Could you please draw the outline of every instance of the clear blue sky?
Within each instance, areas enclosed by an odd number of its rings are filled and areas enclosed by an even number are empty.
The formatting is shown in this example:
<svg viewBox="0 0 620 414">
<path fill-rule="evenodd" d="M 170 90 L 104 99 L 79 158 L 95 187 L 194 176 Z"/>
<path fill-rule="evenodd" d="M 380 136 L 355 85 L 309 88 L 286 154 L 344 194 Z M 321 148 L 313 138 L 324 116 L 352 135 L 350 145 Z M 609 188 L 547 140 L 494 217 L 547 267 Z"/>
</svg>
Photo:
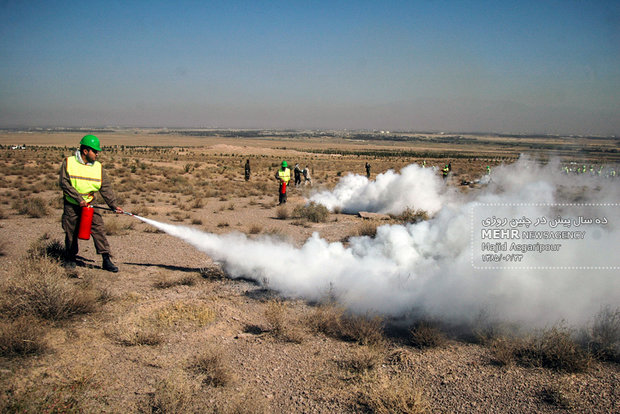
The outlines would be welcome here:
<svg viewBox="0 0 620 414">
<path fill-rule="evenodd" d="M 620 1 L 440 1 L 132 1 L 0 1 L 0 126 L 146 126 L 260 128 L 328 128 L 461 131 L 535 132 L 620 135 Z"/>
</svg>

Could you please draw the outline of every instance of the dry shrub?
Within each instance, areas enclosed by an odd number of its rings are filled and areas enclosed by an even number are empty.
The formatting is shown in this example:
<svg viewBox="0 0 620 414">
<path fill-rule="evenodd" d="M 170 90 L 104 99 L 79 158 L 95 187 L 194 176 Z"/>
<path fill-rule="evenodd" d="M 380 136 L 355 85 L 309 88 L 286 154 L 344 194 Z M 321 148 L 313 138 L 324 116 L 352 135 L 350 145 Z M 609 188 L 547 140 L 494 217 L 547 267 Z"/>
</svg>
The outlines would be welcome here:
<svg viewBox="0 0 620 414">
<path fill-rule="evenodd" d="M 287 207 L 283 205 L 280 205 L 276 210 L 276 217 L 281 220 L 284 220 L 289 218 L 291 216 Z"/>
<path fill-rule="evenodd" d="M 236 391 L 231 393 L 225 401 L 225 405 L 218 406 L 216 412 L 223 414 L 260 414 L 271 413 L 267 400 L 263 397 L 260 391 L 253 389 L 245 389 L 240 392 Z"/>
<path fill-rule="evenodd" d="M 526 339 L 515 337 L 501 337 L 495 338 L 489 343 L 493 357 L 494 362 L 503 365 L 510 365 L 515 362 L 524 366 L 549 368 L 560 371 L 571 372 L 581 372 L 587 370 L 590 364 L 590 358 L 587 352 L 572 338 L 571 331 L 561 326 L 556 326 L 545 330 L 538 336 Z"/>
<path fill-rule="evenodd" d="M 539 398 L 544 402 L 558 408 L 566 410 L 572 409 L 574 406 L 575 397 L 570 393 L 562 389 L 556 385 L 552 385 L 543 388 L 538 394 Z"/>
<path fill-rule="evenodd" d="M 49 215 L 49 209 L 47 203 L 40 197 L 31 197 L 24 200 L 20 200 L 15 202 L 13 206 L 18 212 L 19 214 L 26 215 L 33 218 L 40 218 Z"/>
<path fill-rule="evenodd" d="M 111 329 L 106 330 L 105 334 L 119 344 L 123 346 L 153 346 L 158 345 L 163 342 L 164 336 L 160 328 L 153 322 L 137 318 L 130 318 L 126 320 L 117 322 Z"/>
<path fill-rule="evenodd" d="M 43 339 L 44 327 L 34 317 L 28 316 L 21 316 L 14 320 L 6 321 L 0 321 L 0 356 L 21 356 L 35 354 L 42 352 L 45 348 L 45 344 Z"/>
<path fill-rule="evenodd" d="M 36 240 L 32 242 L 27 251 L 27 257 L 32 258 L 48 258 L 60 261 L 64 256 L 65 251 L 64 246 L 58 239 L 50 239 L 49 235 L 45 233 Z"/>
<path fill-rule="evenodd" d="M 203 208 L 205 204 L 203 198 L 199 198 L 201 197 L 194 199 L 191 205 L 191 209 L 198 209 Z"/>
<path fill-rule="evenodd" d="M 225 386 L 229 384 L 233 381 L 234 377 L 228 366 L 227 358 L 224 356 L 224 352 L 219 348 L 213 347 L 206 347 L 190 364 L 188 369 L 201 376 L 203 385 L 204 384 L 215 387 Z"/>
<path fill-rule="evenodd" d="M 42 258 L 27 258 L 18 264 L 18 268 L 15 277 L 9 279 L 3 290 L 5 294 L 2 307 L 9 315 L 33 315 L 50 320 L 61 320 L 69 318 L 74 315 L 88 313 L 95 310 L 97 301 L 97 293 L 91 289 L 78 287 L 68 280 L 62 266 L 46 257 Z"/>
<path fill-rule="evenodd" d="M 104 224 L 104 228 L 106 235 L 124 235 L 128 234 L 130 230 L 134 228 L 134 222 L 126 223 L 128 222 L 122 222 L 118 219 L 109 219 L 111 220 L 106 220 Z"/>
<path fill-rule="evenodd" d="M 372 413 L 383 414 L 403 413 L 404 414 L 417 414 L 429 412 L 429 405 L 413 380 L 402 375 L 395 378 L 388 379 L 386 378 L 370 383 L 363 387 L 358 394 L 358 404 Z"/>
<path fill-rule="evenodd" d="M 198 270 L 198 274 L 204 279 L 219 280 L 226 279 L 227 276 L 223 269 L 219 266 L 211 266 L 207 267 L 203 267 Z"/>
<path fill-rule="evenodd" d="M 271 327 L 271 333 L 278 339 L 290 342 L 298 343 L 302 342 L 302 335 L 300 330 L 288 319 L 286 303 L 277 299 L 273 299 L 268 302 L 264 312 L 266 318 Z"/>
<path fill-rule="evenodd" d="M 251 226 L 249 230 L 249 234 L 258 234 L 262 231 L 262 227 L 259 225 L 254 224 L 254 225 Z"/>
<path fill-rule="evenodd" d="M 620 362 L 620 308 L 613 309 L 608 306 L 601 309 L 595 317 L 589 336 L 588 346 L 593 356 L 601 360 Z"/>
<path fill-rule="evenodd" d="M 491 351 L 492 359 L 493 363 L 503 366 L 512 366 L 516 361 L 516 356 L 517 350 L 524 347 L 521 340 L 517 338 L 503 337 L 496 337 L 489 340 L 487 343 Z"/>
<path fill-rule="evenodd" d="M 132 208 L 132 213 L 139 216 L 144 217 L 148 217 L 151 213 L 151 211 L 147 206 L 143 205 L 139 205 Z"/>
<path fill-rule="evenodd" d="M 416 223 L 420 221 L 425 221 L 429 219 L 428 211 L 420 210 L 415 210 L 408 207 L 405 211 L 398 215 L 390 215 L 392 219 L 402 223 Z"/>
<path fill-rule="evenodd" d="M 446 337 L 436 324 L 429 321 L 418 321 L 410 330 L 410 337 L 411 345 L 418 348 L 432 348 L 439 347 L 445 344 L 446 340 Z"/>
<path fill-rule="evenodd" d="M 310 203 L 304 206 L 297 206 L 293 211 L 293 216 L 308 220 L 312 222 L 318 223 L 323 222 L 327 222 L 330 214 L 329 210 L 323 205 L 314 202 L 310 202 Z"/>
<path fill-rule="evenodd" d="M 197 218 L 193 218 L 191 221 L 191 224 L 196 225 L 202 225 L 203 223 L 202 219 Z"/>
<path fill-rule="evenodd" d="M 194 275 L 184 275 L 180 277 L 172 277 L 166 274 L 159 274 L 156 280 L 153 285 L 159 289 L 164 289 L 176 286 L 192 286 L 196 283 L 196 279 Z"/>
<path fill-rule="evenodd" d="M 199 304 L 188 303 L 181 301 L 169 303 L 158 310 L 155 314 L 155 319 L 160 325 L 169 326 L 175 325 L 181 322 L 189 322 L 199 326 L 204 326 L 214 321 L 216 317 L 215 311 L 206 305 L 201 303 Z"/>
<path fill-rule="evenodd" d="M 377 232 L 377 228 L 379 225 L 378 223 L 370 221 L 365 221 L 358 227 L 357 231 L 357 235 L 360 236 L 375 237 Z"/>
<path fill-rule="evenodd" d="M 195 397 L 197 390 L 196 384 L 192 383 L 183 372 L 177 371 L 173 371 L 168 377 L 164 378 L 157 383 L 154 393 L 150 402 L 150 406 L 147 411 L 154 414 L 177 413 L 195 412 L 198 409 L 196 397 Z"/>
<path fill-rule="evenodd" d="M 561 326 L 557 326 L 543 331 L 542 335 L 531 343 L 530 347 L 518 351 L 518 355 L 523 362 L 528 363 L 532 361 L 535 365 L 553 369 L 571 372 L 581 372 L 586 370 L 590 363 L 589 356 L 573 339 L 569 330 Z"/>
<path fill-rule="evenodd" d="M 349 315 L 341 308 L 332 304 L 318 306 L 308 320 L 309 325 L 314 331 L 323 333 L 331 337 L 348 341 L 353 341 L 363 345 L 370 345 L 379 346 L 385 344 L 383 321 L 380 317 L 365 315 Z"/>
<path fill-rule="evenodd" d="M 338 366 L 350 374 L 357 376 L 365 374 L 372 370 L 382 362 L 385 356 L 384 348 L 372 346 L 363 346 L 352 349 L 345 359 L 336 361 Z"/>
</svg>

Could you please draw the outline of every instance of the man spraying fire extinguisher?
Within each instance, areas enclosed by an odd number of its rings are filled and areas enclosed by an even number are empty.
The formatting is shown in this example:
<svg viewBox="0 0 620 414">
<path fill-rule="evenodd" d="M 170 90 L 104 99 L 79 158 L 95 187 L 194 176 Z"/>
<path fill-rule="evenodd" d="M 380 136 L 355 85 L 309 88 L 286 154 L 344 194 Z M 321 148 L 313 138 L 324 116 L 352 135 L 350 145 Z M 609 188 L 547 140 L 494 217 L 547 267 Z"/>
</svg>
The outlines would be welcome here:
<svg viewBox="0 0 620 414">
<path fill-rule="evenodd" d="M 78 252 L 78 238 L 88 239 L 91 233 L 97 253 L 103 256 L 102 268 L 107 271 L 118 272 L 118 268 L 110 259 L 110 246 L 105 236 L 103 220 L 100 213 L 89 204 L 94 200 L 95 193 L 99 193 L 112 211 L 122 214 L 124 210 L 116 204 L 116 199 L 109 180 L 100 162 L 96 160 L 98 154 L 101 150 L 99 139 L 93 135 L 85 135 L 80 142 L 80 148 L 74 154 L 63 161 L 60 171 L 59 183 L 63 193 L 64 205 L 62 219 L 62 226 L 65 233 L 65 268 L 76 268 L 76 256 Z M 92 222 L 88 223 L 90 217 Z"/>
</svg>

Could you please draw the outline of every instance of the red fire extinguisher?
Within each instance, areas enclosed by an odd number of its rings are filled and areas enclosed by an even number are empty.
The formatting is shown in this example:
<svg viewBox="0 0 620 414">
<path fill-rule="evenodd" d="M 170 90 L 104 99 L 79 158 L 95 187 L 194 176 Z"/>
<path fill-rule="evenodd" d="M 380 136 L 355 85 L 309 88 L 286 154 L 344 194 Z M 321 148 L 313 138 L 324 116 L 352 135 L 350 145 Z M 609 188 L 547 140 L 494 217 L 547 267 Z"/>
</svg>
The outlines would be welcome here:
<svg viewBox="0 0 620 414">
<path fill-rule="evenodd" d="M 286 193 L 286 189 L 287 183 L 284 181 L 282 181 L 281 184 L 280 192 L 281 194 L 285 194 Z"/>
<path fill-rule="evenodd" d="M 79 227 L 78 238 L 84 240 L 89 240 L 91 233 L 91 228 L 92 220 L 94 212 L 94 208 L 90 205 L 87 205 L 82 207 L 81 211 Z"/>
</svg>

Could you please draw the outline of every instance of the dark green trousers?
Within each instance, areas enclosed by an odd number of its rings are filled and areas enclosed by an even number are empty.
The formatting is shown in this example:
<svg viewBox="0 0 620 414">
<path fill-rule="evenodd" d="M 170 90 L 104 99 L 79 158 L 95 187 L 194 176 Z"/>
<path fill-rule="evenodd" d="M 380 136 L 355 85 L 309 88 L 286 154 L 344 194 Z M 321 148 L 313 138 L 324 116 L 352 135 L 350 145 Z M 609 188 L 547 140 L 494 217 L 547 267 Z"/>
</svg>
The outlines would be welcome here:
<svg viewBox="0 0 620 414">
<path fill-rule="evenodd" d="M 68 202 L 65 199 L 62 220 L 62 226 L 65 233 L 65 250 L 68 257 L 75 257 L 79 251 L 78 242 L 79 221 L 81 212 L 81 207 Z M 102 217 L 98 210 L 95 208 L 93 216 L 91 230 L 91 236 L 98 254 L 110 254 L 110 247 L 105 235 L 104 225 Z"/>
</svg>

